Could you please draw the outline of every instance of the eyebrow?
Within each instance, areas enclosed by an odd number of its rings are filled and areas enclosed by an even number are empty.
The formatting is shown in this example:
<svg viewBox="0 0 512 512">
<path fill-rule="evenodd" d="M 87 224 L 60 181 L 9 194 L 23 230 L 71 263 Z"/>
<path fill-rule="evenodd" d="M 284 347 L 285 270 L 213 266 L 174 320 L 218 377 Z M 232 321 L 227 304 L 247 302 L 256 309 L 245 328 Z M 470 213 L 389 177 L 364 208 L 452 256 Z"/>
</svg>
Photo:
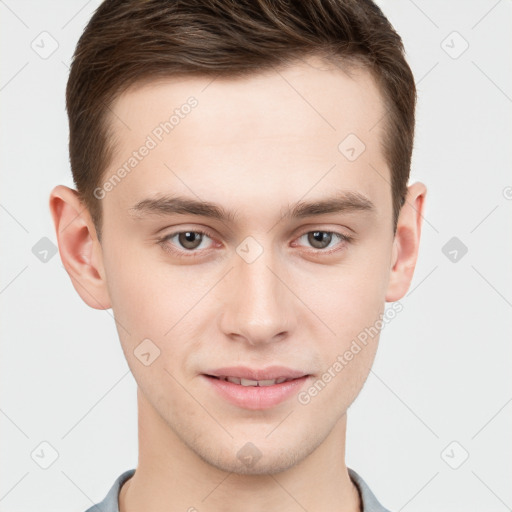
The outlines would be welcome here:
<svg viewBox="0 0 512 512">
<path fill-rule="evenodd" d="M 148 198 L 140 201 L 128 210 L 134 218 L 140 218 L 147 215 L 166 215 L 187 214 L 207 217 L 223 221 L 235 222 L 238 214 L 234 211 L 228 211 L 220 205 L 212 202 L 203 201 L 181 196 L 163 196 L 155 198 Z M 317 200 L 309 201 L 300 201 L 288 207 L 286 213 L 280 218 L 302 218 L 333 213 L 367 212 L 374 214 L 376 210 L 375 204 L 359 192 L 344 191 L 331 196 Z"/>
<path fill-rule="evenodd" d="M 211 202 L 197 200 L 181 196 L 173 197 L 169 196 L 162 197 L 143 199 L 128 210 L 134 217 L 139 218 L 145 215 L 159 215 L 188 214 L 208 217 L 220 220 L 225 220 L 234 221 L 237 215 L 233 212 L 225 210 L 222 206 Z"/>
<path fill-rule="evenodd" d="M 301 218 L 332 213 L 346 213 L 359 211 L 363 212 L 376 213 L 376 208 L 373 202 L 359 192 L 341 192 L 333 196 L 310 202 L 300 201 L 288 209 L 284 217 L 295 218 Z"/>
</svg>

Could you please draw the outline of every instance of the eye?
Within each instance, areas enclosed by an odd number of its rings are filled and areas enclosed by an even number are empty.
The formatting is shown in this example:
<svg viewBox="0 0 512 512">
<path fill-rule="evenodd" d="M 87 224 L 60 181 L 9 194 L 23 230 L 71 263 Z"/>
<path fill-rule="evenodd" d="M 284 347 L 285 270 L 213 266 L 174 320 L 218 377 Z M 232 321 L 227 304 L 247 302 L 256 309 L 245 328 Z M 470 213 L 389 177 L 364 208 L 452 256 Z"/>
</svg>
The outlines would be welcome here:
<svg viewBox="0 0 512 512">
<path fill-rule="evenodd" d="M 192 253 L 197 250 L 202 250 L 207 249 L 212 245 L 207 243 L 212 241 L 210 237 L 206 232 L 198 230 L 186 230 L 168 234 L 159 240 L 158 242 L 167 250 L 174 253 L 178 253 L 182 254 L 188 252 Z"/>
<path fill-rule="evenodd" d="M 298 240 L 305 239 L 310 246 L 318 250 L 322 250 L 334 247 L 339 244 L 345 242 L 350 242 L 351 238 L 343 234 L 329 231 L 323 231 L 319 230 L 317 231 L 311 231 L 304 234 L 299 237 Z"/>
</svg>

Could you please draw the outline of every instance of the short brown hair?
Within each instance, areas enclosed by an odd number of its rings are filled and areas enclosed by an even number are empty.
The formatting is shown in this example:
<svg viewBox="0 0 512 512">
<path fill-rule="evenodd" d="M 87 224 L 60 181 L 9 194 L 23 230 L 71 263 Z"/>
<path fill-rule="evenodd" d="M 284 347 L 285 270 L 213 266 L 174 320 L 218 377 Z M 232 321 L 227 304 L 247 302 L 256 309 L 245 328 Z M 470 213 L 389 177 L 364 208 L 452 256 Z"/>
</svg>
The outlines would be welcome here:
<svg viewBox="0 0 512 512">
<path fill-rule="evenodd" d="M 159 77 L 184 75 L 239 76 L 248 75 L 313 55 L 337 59 L 339 63 L 359 64 L 372 73 L 380 89 L 386 110 L 382 141 L 386 160 L 391 171 L 391 185 L 393 204 L 393 224 L 395 232 L 399 212 L 405 200 L 413 145 L 416 92 L 413 75 L 405 59 L 402 41 L 382 12 L 371 0 L 182 0 L 106 0 L 98 8 L 87 25 L 76 47 L 66 91 L 66 104 L 69 120 L 70 137 L 69 142 L 70 161 L 75 185 L 82 200 L 89 210 L 98 234 L 101 239 L 101 202 L 93 194 L 111 160 L 113 148 L 106 117 L 114 100 L 131 85 Z"/>
</svg>

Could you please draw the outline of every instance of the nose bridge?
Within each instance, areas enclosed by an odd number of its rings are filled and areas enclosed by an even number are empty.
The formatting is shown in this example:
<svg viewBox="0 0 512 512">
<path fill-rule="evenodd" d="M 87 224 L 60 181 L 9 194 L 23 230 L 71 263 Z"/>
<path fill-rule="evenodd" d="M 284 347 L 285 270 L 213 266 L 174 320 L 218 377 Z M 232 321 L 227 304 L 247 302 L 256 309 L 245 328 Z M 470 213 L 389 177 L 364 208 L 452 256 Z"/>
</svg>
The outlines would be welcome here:
<svg viewBox="0 0 512 512">
<path fill-rule="evenodd" d="M 271 342 L 282 338 L 290 333 L 294 326 L 293 306 L 289 292 L 276 276 L 275 259 L 270 250 L 265 250 L 253 262 L 246 261 L 243 256 L 236 255 L 234 264 L 235 268 L 230 272 L 229 297 L 225 303 L 225 309 L 222 313 L 222 329 L 226 335 L 245 339 L 249 343 L 254 344 Z"/>
</svg>

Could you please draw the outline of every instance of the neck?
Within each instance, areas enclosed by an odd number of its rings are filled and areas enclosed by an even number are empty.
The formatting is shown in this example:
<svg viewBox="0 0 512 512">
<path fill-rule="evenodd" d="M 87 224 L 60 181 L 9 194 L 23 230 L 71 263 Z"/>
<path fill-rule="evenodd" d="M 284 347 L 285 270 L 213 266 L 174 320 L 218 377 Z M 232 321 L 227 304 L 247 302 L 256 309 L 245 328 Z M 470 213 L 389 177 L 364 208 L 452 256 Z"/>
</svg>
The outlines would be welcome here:
<svg viewBox="0 0 512 512">
<path fill-rule="evenodd" d="M 172 509 L 193 512 L 233 512 L 241 510 L 248 512 L 259 512 L 263 510 L 277 510 L 289 512 L 305 509 L 309 512 L 329 510 L 339 512 L 360 512 L 359 493 L 350 478 L 345 463 L 346 414 L 339 420 L 324 442 L 305 458 L 287 470 L 273 474 L 244 474 L 228 473 L 205 462 L 178 438 L 139 391 L 138 396 L 139 420 L 139 461 L 135 474 L 122 486 L 119 496 L 119 512 L 134 512 L 140 510 L 147 512 L 167 512 Z"/>
</svg>

